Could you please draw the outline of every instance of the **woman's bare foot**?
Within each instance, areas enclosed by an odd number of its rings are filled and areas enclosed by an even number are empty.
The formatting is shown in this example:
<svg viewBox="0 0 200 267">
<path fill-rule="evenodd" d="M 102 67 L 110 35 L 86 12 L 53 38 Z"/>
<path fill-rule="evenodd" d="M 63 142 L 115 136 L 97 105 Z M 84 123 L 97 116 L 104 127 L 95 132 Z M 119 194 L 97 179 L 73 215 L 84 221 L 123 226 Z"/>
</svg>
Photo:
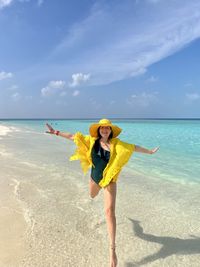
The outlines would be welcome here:
<svg viewBox="0 0 200 267">
<path fill-rule="evenodd" d="M 115 251 L 116 250 L 112 248 L 110 252 L 110 267 L 116 267 L 117 265 L 117 256 Z"/>
</svg>

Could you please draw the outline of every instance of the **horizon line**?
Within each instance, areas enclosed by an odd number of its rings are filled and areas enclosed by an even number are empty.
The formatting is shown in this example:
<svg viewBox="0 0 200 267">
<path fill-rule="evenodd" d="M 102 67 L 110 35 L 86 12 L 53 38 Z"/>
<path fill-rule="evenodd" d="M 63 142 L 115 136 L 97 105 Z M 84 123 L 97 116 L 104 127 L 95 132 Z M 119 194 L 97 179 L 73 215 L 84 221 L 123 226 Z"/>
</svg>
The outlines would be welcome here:
<svg viewBox="0 0 200 267">
<path fill-rule="evenodd" d="M 124 117 L 107 117 L 113 120 L 200 120 L 200 116 L 199 118 L 191 117 L 185 117 L 187 118 L 180 117 L 182 118 L 176 117 L 169 117 L 163 118 L 165 117 L 157 118 L 151 117 L 141 118 L 137 117 L 137 118 L 128 117 L 130 118 Z M 7 120 L 98 120 L 102 119 L 102 117 L 90 118 L 57 118 L 45 117 L 43 118 L 0 118 L 0 121 Z"/>
</svg>

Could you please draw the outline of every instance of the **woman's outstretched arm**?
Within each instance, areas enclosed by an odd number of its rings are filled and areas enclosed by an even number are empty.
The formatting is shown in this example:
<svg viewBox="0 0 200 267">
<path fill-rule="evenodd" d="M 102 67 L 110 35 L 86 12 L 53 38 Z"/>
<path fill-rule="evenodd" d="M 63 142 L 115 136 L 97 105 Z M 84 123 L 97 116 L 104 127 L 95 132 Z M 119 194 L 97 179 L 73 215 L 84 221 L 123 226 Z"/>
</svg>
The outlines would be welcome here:
<svg viewBox="0 0 200 267">
<path fill-rule="evenodd" d="M 137 152 L 149 154 L 153 154 L 157 152 L 159 148 L 160 147 L 153 148 L 155 149 L 149 149 L 151 150 L 138 146 L 139 145 L 135 145 L 135 152 Z"/>
<path fill-rule="evenodd" d="M 61 132 L 57 130 L 54 130 L 47 122 L 46 125 L 48 129 L 49 130 L 45 132 L 51 134 L 52 134 L 66 138 L 70 140 L 74 140 L 74 134 L 69 133 L 65 132 Z"/>
</svg>

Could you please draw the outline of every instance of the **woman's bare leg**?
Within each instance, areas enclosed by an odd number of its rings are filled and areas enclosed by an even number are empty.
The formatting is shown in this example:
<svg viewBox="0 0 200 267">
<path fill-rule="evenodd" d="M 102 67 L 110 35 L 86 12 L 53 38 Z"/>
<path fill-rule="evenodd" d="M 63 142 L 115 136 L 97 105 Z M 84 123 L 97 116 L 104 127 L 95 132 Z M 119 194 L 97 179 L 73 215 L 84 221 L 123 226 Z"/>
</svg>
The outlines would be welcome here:
<svg viewBox="0 0 200 267">
<path fill-rule="evenodd" d="M 105 200 L 105 208 L 106 218 L 108 230 L 110 241 L 110 267 L 116 267 L 117 265 L 117 258 L 115 250 L 116 229 L 116 224 L 115 209 L 116 197 L 117 187 L 116 183 L 112 182 L 105 188 L 104 192 Z"/>
<path fill-rule="evenodd" d="M 92 180 L 92 178 L 90 178 L 89 183 L 89 193 L 91 198 L 93 198 L 98 195 L 99 191 L 100 191 L 101 187 Z"/>
</svg>

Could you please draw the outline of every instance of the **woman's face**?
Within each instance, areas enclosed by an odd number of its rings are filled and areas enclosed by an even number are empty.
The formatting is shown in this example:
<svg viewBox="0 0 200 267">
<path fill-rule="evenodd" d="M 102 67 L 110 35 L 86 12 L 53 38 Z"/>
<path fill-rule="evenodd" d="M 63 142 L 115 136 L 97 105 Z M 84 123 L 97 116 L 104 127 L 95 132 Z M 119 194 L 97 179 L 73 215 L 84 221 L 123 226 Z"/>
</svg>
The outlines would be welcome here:
<svg viewBox="0 0 200 267">
<path fill-rule="evenodd" d="M 100 135 L 104 138 L 109 138 L 109 137 L 111 133 L 111 127 L 107 126 L 100 126 L 99 131 Z"/>
</svg>

